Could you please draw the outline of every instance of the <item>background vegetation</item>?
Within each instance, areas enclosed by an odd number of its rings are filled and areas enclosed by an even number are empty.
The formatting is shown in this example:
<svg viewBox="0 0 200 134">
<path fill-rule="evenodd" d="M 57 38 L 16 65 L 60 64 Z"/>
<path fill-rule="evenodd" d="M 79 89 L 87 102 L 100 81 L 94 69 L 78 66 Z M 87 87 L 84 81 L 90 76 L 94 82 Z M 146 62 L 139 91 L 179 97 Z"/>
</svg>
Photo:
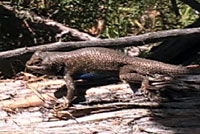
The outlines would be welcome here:
<svg viewBox="0 0 200 134">
<path fill-rule="evenodd" d="M 180 16 L 176 16 L 173 10 L 170 0 L 133 0 L 135 1 L 127 0 L 53 0 L 11 0 L 7 3 L 18 9 L 23 9 L 41 16 L 47 17 L 59 22 L 68 26 L 101 38 L 116 38 L 131 35 L 135 35 L 152 31 L 157 31 L 161 30 L 178 28 L 182 28 L 192 23 L 198 16 L 193 9 L 177 0 L 179 9 Z M 0 30 L 3 32 L 0 35 L 0 50 L 4 50 L 11 49 L 19 47 L 46 43 L 49 42 L 53 42 L 56 40 L 49 38 L 52 35 L 49 33 L 47 34 L 45 30 L 37 27 L 37 25 L 31 25 L 35 33 L 34 37 L 37 41 L 33 41 L 33 35 L 28 37 L 28 33 L 23 31 L 23 27 L 21 28 L 17 26 L 12 27 L 8 26 L 6 28 L 3 22 L 0 26 Z M 13 31 L 18 31 L 18 33 L 13 34 Z M 64 39 L 66 40 L 74 40 L 69 38 Z M 10 23 L 5 22 L 6 26 Z M 14 25 L 12 20 L 13 23 L 9 25 Z"/>
</svg>

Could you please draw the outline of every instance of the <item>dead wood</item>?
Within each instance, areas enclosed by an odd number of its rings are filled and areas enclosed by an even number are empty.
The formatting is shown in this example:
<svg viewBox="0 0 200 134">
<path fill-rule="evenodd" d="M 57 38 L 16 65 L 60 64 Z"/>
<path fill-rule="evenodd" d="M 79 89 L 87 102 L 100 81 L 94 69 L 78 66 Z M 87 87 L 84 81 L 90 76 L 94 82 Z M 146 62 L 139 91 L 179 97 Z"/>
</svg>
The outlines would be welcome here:
<svg viewBox="0 0 200 134">
<path fill-rule="evenodd" d="M 38 23 L 42 23 L 45 26 L 50 29 L 52 29 L 52 31 L 57 31 L 56 37 L 57 39 L 61 39 L 63 35 L 69 35 L 74 37 L 80 40 L 98 40 L 98 38 L 90 36 L 89 34 L 81 32 L 76 29 L 70 28 L 62 24 L 51 19 L 46 19 L 36 15 L 37 14 L 30 13 L 27 11 L 23 11 L 25 10 L 20 11 L 11 7 L 11 6 L 6 5 L 2 5 L 4 8 L 12 12 L 15 12 L 13 13 L 17 15 L 15 16 L 19 16 L 20 19 L 24 19 L 24 20 L 32 18 L 31 19 L 31 20 Z M 30 30 L 28 30 L 33 32 L 30 32 L 34 34 L 34 33 L 29 27 Z"/>
<path fill-rule="evenodd" d="M 199 77 L 187 76 L 189 77 L 181 77 L 176 82 L 171 83 L 174 87 L 168 88 L 162 91 L 158 94 L 152 94 L 151 100 L 149 97 L 135 94 L 133 92 L 127 84 L 116 84 L 105 86 L 89 88 L 86 92 L 86 101 L 79 102 L 70 107 L 68 110 L 58 111 L 49 110 L 43 107 L 44 101 L 39 105 L 34 105 L 34 100 L 27 100 L 26 106 L 15 105 L 21 102 L 18 102 L 23 99 L 32 99 L 27 96 L 34 96 L 40 98 L 30 87 L 34 89 L 43 96 L 45 94 L 52 94 L 59 87 L 64 84 L 64 80 L 58 80 L 36 79 L 35 77 L 31 79 L 26 79 L 31 75 L 26 75 L 26 77 L 20 77 L 21 80 L 4 80 L 0 82 L 1 93 L 0 100 L 0 104 L 5 104 L 6 101 L 15 102 L 12 104 L 16 108 L 1 106 L 0 114 L 0 132 L 9 133 L 63 133 L 63 132 L 72 134 L 87 133 L 112 133 L 127 134 L 132 133 L 139 134 L 143 133 L 146 134 L 150 133 L 161 134 L 172 134 L 177 133 L 186 134 L 190 133 L 197 134 L 200 132 L 199 117 L 200 112 L 199 108 L 200 104 L 200 99 L 199 97 L 200 93 L 199 89 L 196 89 L 189 85 L 194 85 L 190 83 L 200 84 L 200 80 Z M 179 80 L 188 85 L 188 88 L 175 90 L 173 89 L 176 85 L 180 85 Z M 83 88 L 83 83 L 81 87 Z M 35 100 L 37 103 L 36 97 Z"/>
<path fill-rule="evenodd" d="M 46 44 L 38 46 L 21 48 L 13 50 L 2 52 L 0 52 L 0 59 L 4 59 L 14 57 L 23 55 L 27 53 L 32 53 L 37 50 L 69 50 L 81 48 L 86 47 L 118 47 L 137 46 L 143 44 L 153 43 L 165 40 L 165 39 L 174 38 L 176 37 L 185 35 L 186 36 L 198 34 L 200 33 L 200 28 L 190 28 L 186 29 L 178 29 L 155 32 L 152 32 L 140 35 L 134 36 L 124 37 L 116 39 L 106 39 L 87 41 L 83 41 L 73 42 L 75 41 L 67 42 L 59 42 Z"/>
</svg>

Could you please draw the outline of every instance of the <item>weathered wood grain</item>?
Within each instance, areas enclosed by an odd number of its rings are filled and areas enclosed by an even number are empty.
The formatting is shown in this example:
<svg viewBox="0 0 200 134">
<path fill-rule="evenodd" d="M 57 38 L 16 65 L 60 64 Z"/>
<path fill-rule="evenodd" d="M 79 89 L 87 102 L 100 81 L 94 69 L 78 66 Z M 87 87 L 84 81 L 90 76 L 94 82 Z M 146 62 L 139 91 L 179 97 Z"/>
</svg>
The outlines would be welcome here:
<svg viewBox="0 0 200 134">
<path fill-rule="evenodd" d="M 44 103 L 43 101 L 37 105 L 27 105 L 31 103 L 28 100 L 26 107 L 20 108 L 15 107 L 15 109 L 3 108 L 2 104 L 5 104 L 5 101 L 10 101 L 15 104 L 19 99 L 32 98 L 32 104 L 34 101 L 34 97 L 40 100 L 38 93 L 43 96 L 47 94 L 53 95 L 57 88 L 61 87 L 64 83 L 63 80 L 56 80 L 40 79 L 35 81 L 19 80 L 4 80 L 0 82 L 0 104 L 1 108 L 0 113 L 0 133 L 62 133 L 73 134 L 86 133 L 84 134 L 98 133 L 115 134 L 113 133 L 128 134 L 132 133 L 137 134 L 146 134 L 150 133 L 161 134 L 173 134 L 175 133 L 186 134 L 190 133 L 195 134 L 200 134 L 200 92 L 198 89 L 192 90 L 181 89 L 173 90 L 169 88 L 162 91 L 158 94 L 156 92 L 154 98 L 150 100 L 147 96 L 135 95 L 128 84 L 113 84 L 106 86 L 94 87 L 87 90 L 85 97 L 86 100 L 75 104 L 67 110 L 59 111 L 55 111 L 43 107 Z M 33 93 L 35 89 L 37 93 Z"/>
</svg>

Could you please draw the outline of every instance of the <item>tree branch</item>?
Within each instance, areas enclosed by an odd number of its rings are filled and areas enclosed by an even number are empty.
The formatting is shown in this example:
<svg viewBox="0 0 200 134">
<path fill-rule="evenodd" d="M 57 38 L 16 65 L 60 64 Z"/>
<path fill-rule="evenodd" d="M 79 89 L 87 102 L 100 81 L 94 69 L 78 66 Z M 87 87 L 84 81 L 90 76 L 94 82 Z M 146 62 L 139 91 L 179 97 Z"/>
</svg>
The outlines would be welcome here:
<svg viewBox="0 0 200 134">
<path fill-rule="evenodd" d="M 2 5 L 4 8 L 10 11 L 15 13 L 18 17 L 19 15 L 21 19 L 25 19 L 30 18 L 39 23 L 42 23 L 49 28 L 53 29 L 53 31 L 59 31 L 59 33 L 57 33 L 56 38 L 60 38 L 65 35 L 68 34 L 81 40 L 97 40 L 100 38 L 93 37 L 86 33 L 81 32 L 76 29 L 71 28 L 67 27 L 64 25 L 60 23 L 50 19 L 46 19 L 36 15 L 37 14 L 30 14 L 29 12 L 25 11 L 21 11 L 14 9 L 11 7 L 7 5 Z"/>
<path fill-rule="evenodd" d="M 189 28 L 187 29 L 179 29 L 162 31 L 156 32 L 152 32 L 136 36 L 132 36 L 119 38 L 117 39 L 105 39 L 88 41 L 84 41 L 74 42 L 75 41 L 69 42 L 59 42 L 41 45 L 39 46 L 29 47 L 21 48 L 13 50 L 6 51 L 4 52 L 0 52 L 0 59 L 10 58 L 13 57 L 22 55 L 28 53 L 32 53 L 37 50 L 69 50 L 81 48 L 86 47 L 118 47 L 137 46 L 142 44 L 153 43 L 163 41 L 163 40 L 180 36 L 187 36 L 196 34 L 200 34 L 200 28 Z"/>
<path fill-rule="evenodd" d="M 198 11 L 199 13 L 200 11 L 200 3 L 194 0 L 181 0 L 182 2 L 188 5 L 192 8 Z"/>
<path fill-rule="evenodd" d="M 176 15 L 176 16 L 180 16 L 179 10 L 177 4 L 176 0 L 171 0 L 172 7 Z"/>
</svg>

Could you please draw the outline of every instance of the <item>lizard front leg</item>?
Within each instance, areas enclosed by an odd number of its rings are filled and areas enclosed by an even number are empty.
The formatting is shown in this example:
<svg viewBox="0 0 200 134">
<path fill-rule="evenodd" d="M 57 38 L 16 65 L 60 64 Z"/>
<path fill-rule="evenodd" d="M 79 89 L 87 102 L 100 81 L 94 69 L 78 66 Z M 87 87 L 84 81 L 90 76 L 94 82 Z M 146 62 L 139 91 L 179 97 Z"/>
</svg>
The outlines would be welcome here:
<svg viewBox="0 0 200 134">
<path fill-rule="evenodd" d="M 67 92 L 67 96 L 66 97 L 68 101 L 68 105 L 70 105 L 74 98 L 75 91 L 75 87 L 73 79 L 70 73 L 68 71 L 66 74 L 65 72 L 64 78 L 65 84 L 66 82 Z"/>
<path fill-rule="evenodd" d="M 64 76 L 64 80 L 66 85 L 67 90 L 67 94 L 66 97 L 62 97 L 64 98 L 64 102 L 59 102 L 59 105 L 54 108 L 57 110 L 62 110 L 68 108 L 71 103 L 72 102 L 74 98 L 75 86 L 73 80 L 73 79 L 70 72 L 66 72 Z"/>
<path fill-rule="evenodd" d="M 129 83 L 140 83 L 141 81 L 141 88 L 139 88 L 143 91 L 147 91 L 145 90 L 147 89 L 149 85 L 149 81 L 146 76 L 145 76 L 136 72 L 138 71 L 131 65 L 127 65 L 122 67 L 121 66 L 119 74 L 120 80 L 125 81 Z"/>
</svg>

